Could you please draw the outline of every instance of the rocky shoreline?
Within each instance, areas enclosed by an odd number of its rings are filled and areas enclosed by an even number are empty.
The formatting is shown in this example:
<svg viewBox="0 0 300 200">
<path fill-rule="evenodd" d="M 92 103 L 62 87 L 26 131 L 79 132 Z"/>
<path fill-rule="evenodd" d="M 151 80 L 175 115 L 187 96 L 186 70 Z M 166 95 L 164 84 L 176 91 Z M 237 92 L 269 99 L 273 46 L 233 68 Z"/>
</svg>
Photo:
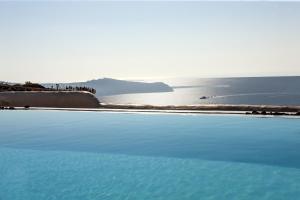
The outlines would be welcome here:
<svg viewBox="0 0 300 200">
<path fill-rule="evenodd" d="M 101 108 L 109 109 L 130 110 L 145 110 L 162 111 L 166 110 L 171 111 L 188 111 L 186 112 L 193 111 L 191 112 L 200 111 L 198 112 L 204 111 L 208 111 L 225 112 L 223 113 L 230 112 L 238 112 L 246 114 L 257 115 L 300 115 L 300 106 L 284 106 L 262 105 L 208 105 L 197 105 L 175 106 L 164 106 L 142 105 L 134 105 L 114 104 L 101 104 Z"/>
</svg>

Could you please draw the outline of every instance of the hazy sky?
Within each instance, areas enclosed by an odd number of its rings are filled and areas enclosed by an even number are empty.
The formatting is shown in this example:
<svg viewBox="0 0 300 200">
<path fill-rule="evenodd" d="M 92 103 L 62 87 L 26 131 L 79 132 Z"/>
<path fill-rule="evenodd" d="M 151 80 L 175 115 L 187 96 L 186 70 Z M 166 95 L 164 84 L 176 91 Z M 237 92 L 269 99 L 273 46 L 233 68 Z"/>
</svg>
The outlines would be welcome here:
<svg viewBox="0 0 300 200">
<path fill-rule="evenodd" d="M 154 77 L 199 77 L 244 76 L 295 75 L 300 75 L 300 2 L 283 3 L 279 2 L 154 2 L 44 2 L 0 2 L 0 80 L 21 82 L 28 80 L 41 82 L 60 81 L 58 82 L 78 81 L 102 77 L 127 78 Z"/>
</svg>

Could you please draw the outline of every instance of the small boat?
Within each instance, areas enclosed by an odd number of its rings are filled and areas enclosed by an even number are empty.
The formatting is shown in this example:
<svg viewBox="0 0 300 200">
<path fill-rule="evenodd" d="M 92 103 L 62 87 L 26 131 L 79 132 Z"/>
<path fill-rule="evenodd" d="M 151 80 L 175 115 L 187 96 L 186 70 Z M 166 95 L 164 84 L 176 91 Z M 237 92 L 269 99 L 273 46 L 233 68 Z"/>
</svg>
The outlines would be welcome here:
<svg viewBox="0 0 300 200">
<path fill-rule="evenodd" d="M 208 99 L 208 97 L 207 96 L 204 96 L 200 97 L 200 99 Z"/>
</svg>

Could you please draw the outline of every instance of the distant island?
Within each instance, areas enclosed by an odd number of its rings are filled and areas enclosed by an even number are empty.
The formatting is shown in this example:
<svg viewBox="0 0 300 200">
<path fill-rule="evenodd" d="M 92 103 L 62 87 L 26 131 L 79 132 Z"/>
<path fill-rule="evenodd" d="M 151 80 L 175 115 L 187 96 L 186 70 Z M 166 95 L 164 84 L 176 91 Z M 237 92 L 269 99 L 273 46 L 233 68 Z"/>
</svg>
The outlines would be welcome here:
<svg viewBox="0 0 300 200">
<path fill-rule="evenodd" d="M 173 88 L 166 84 L 162 82 L 155 82 L 151 83 L 132 81 L 120 80 L 108 78 L 104 78 L 102 79 L 92 80 L 84 82 L 62 83 L 52 83 L 42 84 L 43 86 L 48 87 L 54 87 L 58 84 L 60 88 L 73 87 L 78 87 L 83 86 L 91 88 L 93 88 L 97 91 L 95 94 L 97 97 L 113 95 L 125 94 L 138 93 L 142 93 L 165 92 L 172 92 Z"/>
</svg>

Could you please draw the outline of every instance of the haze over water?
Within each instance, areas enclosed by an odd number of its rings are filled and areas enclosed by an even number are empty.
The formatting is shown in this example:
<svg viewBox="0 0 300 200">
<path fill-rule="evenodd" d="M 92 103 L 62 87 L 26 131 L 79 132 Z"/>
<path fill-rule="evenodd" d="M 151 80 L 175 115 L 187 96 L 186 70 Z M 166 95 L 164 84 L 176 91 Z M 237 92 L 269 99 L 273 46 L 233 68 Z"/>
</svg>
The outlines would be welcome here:
<svg viewBox="0 0 300 200">
<path fill-rule="evenodd" d="M 194 78 L 180 79 L 156 80 L 157 81 L 162 81 L 173 87 L 174 92 L 156 93 L 128 94 L 102 97 L 99 100 L 105 103 L 132 104 L 170 105 L 210 104 L 248 104 L 279 105 L 300 105 L 300 77 L 262 77 L 240 78 Z M 204 95 L 208 99 L 201 99 Z"/>
</svg>

